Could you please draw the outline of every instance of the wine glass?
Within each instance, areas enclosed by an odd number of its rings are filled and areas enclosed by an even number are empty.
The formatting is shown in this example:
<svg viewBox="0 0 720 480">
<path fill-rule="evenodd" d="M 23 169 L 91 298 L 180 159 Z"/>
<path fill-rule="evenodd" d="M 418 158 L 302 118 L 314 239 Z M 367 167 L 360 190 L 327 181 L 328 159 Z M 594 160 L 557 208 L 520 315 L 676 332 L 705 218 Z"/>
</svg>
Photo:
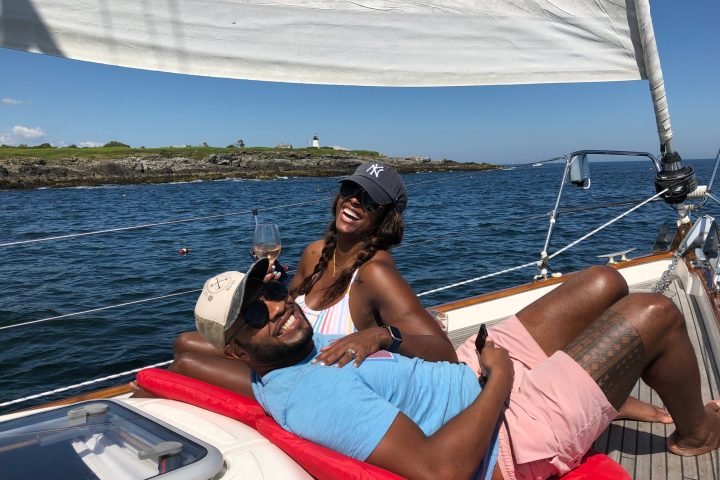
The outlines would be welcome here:
<svg viewBox="0 0 720 480">
<path fill-rule="evenodd" d="M 281 251 L 281 241 L 277 225 L 275 224 L 265 223 L 267 224 L 257 224 L 255 229 L 254 238 L 254 249 L 255 255 L 259 258 L 268 258 L 271 265 L 279 255 Z"/>
<path fill-rule="evenodd" d="M 435 310 L 427 310 L 435 319 L 438 323 L 440 327 L 447 336 L 449 327 L 449 321 L 448 316 L 446 312 Z"/>
</svg>

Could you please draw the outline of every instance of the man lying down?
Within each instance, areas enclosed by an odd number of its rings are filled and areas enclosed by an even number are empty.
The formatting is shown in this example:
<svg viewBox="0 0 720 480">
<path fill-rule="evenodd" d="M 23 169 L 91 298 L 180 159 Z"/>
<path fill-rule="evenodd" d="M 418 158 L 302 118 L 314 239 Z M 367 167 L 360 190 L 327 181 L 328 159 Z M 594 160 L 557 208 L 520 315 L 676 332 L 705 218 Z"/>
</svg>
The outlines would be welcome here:
<svg viewBox="0 0 720 480">
<path fill-rule="evenodd" d="M 226 354 L 251 368 L 244 394 L 255 398 L 283 428 L 309 440 L 409 478 L 453 479 L 468 478 L 540 479 L 563 474 L 577 466 L 584 454 L 612 420 L 639 377 L 658 392 L 676 423 L 676 430 L 668 439 L 668 449 L 682 456 L 699 455 L 720 446 L 720 401 L 702 404 L 698 368 L 681 313 L 662 295 L 633 294 L 617 302 L 574 339 L 545 358 L 524 360 L 512 349 L 527 350 L 527 343 L 542 347 L 522 319 L 513 316 L 500 329 L 490 329 L 490 336 L 478 359 L 486 379 L 481 386 L 474 371 L 464 364 L 432 363 L 381 350 L 356 367 L 349 363 L 340 368 L 313 363 L 314 356 L 334 338 L 313 333 L 301 310 L 279 284 L 261 282 L 268 265 L 260 259 L 246 275 L 229 271 L 207 281 L 195 308 L 197 331 Z"/>
</svg>

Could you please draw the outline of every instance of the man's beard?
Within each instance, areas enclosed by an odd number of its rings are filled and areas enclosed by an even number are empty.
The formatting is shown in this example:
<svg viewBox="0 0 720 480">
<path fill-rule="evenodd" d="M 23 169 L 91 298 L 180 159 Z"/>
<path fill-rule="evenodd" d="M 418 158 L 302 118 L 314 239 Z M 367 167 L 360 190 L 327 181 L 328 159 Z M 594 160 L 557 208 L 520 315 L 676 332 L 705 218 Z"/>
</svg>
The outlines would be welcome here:
<svg viewBox="0 0 720 480">
<path fill-rule="evenodd" d="M 246 344 L 241 346 L 252 356 L 254 360 L 263 363 L 277 363 L 284 359 L 294 359 L 306 352 L 308 349 L 308 343 L 312 341 L 313 330 L 307 324 L 308 328 L 302 329 L 302 335 L 297 341 L 287 344 L 268 344 L 264 345 L 254 344 Z"/>
</svg>

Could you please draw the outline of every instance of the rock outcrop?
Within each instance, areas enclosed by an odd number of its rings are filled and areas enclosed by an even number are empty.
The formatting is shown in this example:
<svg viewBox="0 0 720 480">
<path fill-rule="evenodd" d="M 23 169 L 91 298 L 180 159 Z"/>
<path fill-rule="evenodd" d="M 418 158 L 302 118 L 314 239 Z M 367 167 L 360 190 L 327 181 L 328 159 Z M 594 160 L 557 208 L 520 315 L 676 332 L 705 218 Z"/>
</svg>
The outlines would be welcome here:
<svg viewBox="0 0 720 480">
<path fill-rule="evenodd" d="M 274 178 L 280 176 L 330 176 L 350 174 L 360 163 L 378 161 L 392 165 L 403 173 L 422 171 L 482 170 L 497 168 L 489 164 L 463 163 L 446 160 L 436 161 L 420 157 L 399 158 L 349 152 L 324 153 L 261 151 L 231 151 L 226 153 L 213 153 L 201 159 L 179 157 L 167 158 L 152 154 L 109 159 L 99 159 L 75 157 L 51 160 L 7 157 L 0 160 L 0 189 L 9 189 L 110 184 L 159 183 L 177 181 L 210 180 L 224 178 Z"/>
</svg>

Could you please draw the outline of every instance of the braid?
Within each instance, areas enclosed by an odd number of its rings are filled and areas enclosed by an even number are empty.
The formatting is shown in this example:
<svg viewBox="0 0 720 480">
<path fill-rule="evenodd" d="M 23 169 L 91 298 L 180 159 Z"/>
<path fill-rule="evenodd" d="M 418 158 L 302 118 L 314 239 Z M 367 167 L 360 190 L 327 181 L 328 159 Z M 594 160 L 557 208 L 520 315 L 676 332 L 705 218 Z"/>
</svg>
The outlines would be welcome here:
<svg viewBox="0 0 720 480">
<path fill-rule="evenodd" d="M 303 279 L 302 283 L 292 292 L 293 297 L 309 293 L 309 292 L 325 271 L 328 264 L 334 253 L 337 240 L 337 232 L 334 219 L 333 219 L 325 235 L 323 249 L 320 257 L 312 273 Z"/>
</svg>

